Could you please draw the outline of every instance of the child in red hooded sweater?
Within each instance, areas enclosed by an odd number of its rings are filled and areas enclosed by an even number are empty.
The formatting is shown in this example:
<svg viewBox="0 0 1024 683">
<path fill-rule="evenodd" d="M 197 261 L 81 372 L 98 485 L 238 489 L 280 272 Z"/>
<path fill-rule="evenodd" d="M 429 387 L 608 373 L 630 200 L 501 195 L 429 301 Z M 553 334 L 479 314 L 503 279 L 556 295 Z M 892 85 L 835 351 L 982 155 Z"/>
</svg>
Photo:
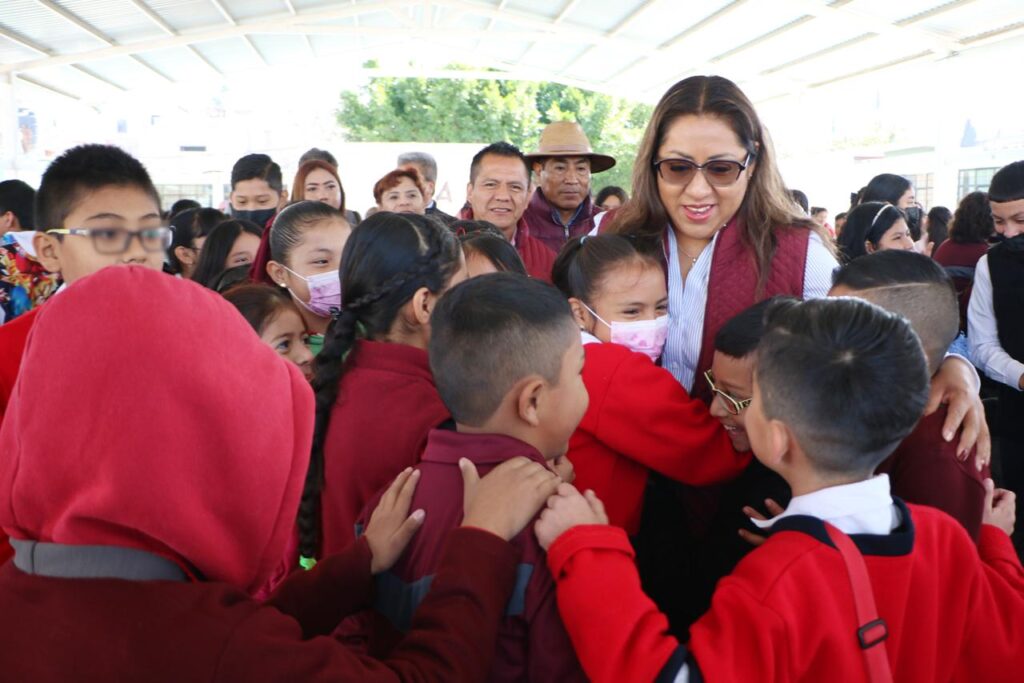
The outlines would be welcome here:
<svg viewBox="0 0 1024 683">
<path fill-rule="evenodd" d="M 590 398 L 589 408 L 571 440 L 568 455 L 575 469 L 577 487 L 594 490 L 604 503 L 610 521 L 631 535 L 638 532 L 643 496 L 651 469 L 678 481 L 699 486 L 722 482 L 740 474 L 750 460 L 749 453 L 736 453 L 724 428 L 701 401 L 692 398 L 668 371 L 656 366 L 668 332 L 668 296 L 662 265 L 656 256 L 637 249 L 632 240 L 620 235 L 581 236 L 567 242 L 553 268 L 554 283 L 569 300 L 575 320 L 581 330 L 586 357 L 583 376 Z"/>
<path fill-rule="evenodd" d="M 110 265 L 134 264 L 158 270 L 162 269 L 165 250 L 171 242 L 171 230 L 161 225 L 160 199 L 147 171 L 140 162 L 119 148 L 106 145 L 84 145 L 70 149 L 52 162 L 43 175 L 35 201 L 35 219 L 38 230 L 32 240 L 37 260 L 46 271 L 59 275 L 66 285 Z M 27 339 L 41 306 L 0 327 L 0 418 L 2 422 L 18 373 Z M 0 565 L 12 552 L 0 532 Z"/>
<path fill-rule="evenodd" d="M 542 466 L 518 458 L 480 480 L 470 471 L 462 528 L 453 529 L 434 581 L 408 635 L 385 661 L 360 656 L 328 636 L 341 617 L 366 606 L 373 597 L 373 576 L 391 565 L 425 518 L 421 512 L 407 514 L 418 474 L 402 472 L 370 520 L 365 535 L 346 552 L 321 561 L 313 571 L 294 573 L 265 604 L 250 599 L 279 561 L 291 531 L 308 463 L 314 398 L 300 370 L 265 345 L 230 304 L 195 284 L 140 267 L 109 268 L 74 283 L 40 309 L 0 437 L 0 526 L 12 536 L 16 558 L 0 568 L 0 679 L 14 681 L 360 681 L 482 681 L 491 664 L 500 616 L 515 583 L 516 552 L 505 540 L 518 534 L 553 490 L 556 478 Z"/>
<path fill-rule="evenodd" d="M 584 668 L 593 681 L 819 681 L 840 678 L 845 681 L 1017 681 L 1024 659 L 1016 629 L 1024 615 L 1024 572 L 1007 537 L 1015 513 L 1012 493 L 992 493 L 977 549 L 958 523 L 934 509 L 909 505 L 891 496 L 886 475 L 871 475 L 921 418 L 928 397 L 929 373 L 919 340 L 905 320 L 861 300 L 828 299 L 781 304 L 769 312 L 767 332 L 759 347 L 752 398 L 745 423 L 756 458 L 788 480 L 795 496 L 784 513 L 761 523 L 771 536 L 719 584 L 710 610 L 693 627 L 685 645 L 666 635 L 667 622 L 641 590 L 628 542 L 622 533 L 607 525 L 599 500 L 563 484 L 535 527 L 557 584 L 559 608 Z"/>
</svg>

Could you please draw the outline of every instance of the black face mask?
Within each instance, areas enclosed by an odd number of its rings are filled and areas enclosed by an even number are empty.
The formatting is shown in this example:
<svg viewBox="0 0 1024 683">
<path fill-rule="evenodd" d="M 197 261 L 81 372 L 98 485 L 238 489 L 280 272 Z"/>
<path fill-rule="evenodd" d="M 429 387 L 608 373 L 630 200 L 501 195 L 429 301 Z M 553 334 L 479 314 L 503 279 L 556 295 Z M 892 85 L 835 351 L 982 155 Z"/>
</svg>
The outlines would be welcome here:
<svg viewBox="0 0 1024 683">
<path fill-rule="evenodd" d="M 274 216 L 277 210 L 276 208 L 272 208 L 252 210 L 237 210 L 232 207 L 232 216 L 239 219 L 250 221 L 258 225 L 261 229 L 265 227 L 266 223 Z"/>
<path fill-rule="evenodd" d="M 918 206 L 912 206 L 903 210 L 906 217 L 906 221 L 912 237 L 915 241 L 919 240 L 921 236 L 921 227 L 923 216 L 923 209 Z"/>
</svg>

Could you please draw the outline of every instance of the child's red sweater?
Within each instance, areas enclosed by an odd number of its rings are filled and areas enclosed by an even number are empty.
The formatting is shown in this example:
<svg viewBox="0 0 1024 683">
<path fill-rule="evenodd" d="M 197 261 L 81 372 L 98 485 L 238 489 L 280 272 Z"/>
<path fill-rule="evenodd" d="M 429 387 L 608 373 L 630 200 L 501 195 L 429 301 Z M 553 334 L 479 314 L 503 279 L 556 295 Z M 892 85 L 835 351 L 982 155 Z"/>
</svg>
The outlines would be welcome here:
<svg viewBox="0 0 1024 683">
<path fill-rule="evenodd" d="M 581 490 L 592 489 L 604 503 L 611 524 L 622 527 L 631 535 L 638 531 L 644 492 L 650 469 L 683 483 L 700 486 L 722 482 L 737 477 L 750 462 L 750 453 L 737 454 L 720 422 L 711 415 L 703 402 L 692 398 L 668 371 L 654 365 L 648 357 L 618 344 L 589 343 L 585 345 L 584 383 L 590 396 L 589 407 L 579 427 L 571 439 L 568 454 L 576 473 L 575 485 Z"/>
<path fill-rule="evenodd" d="M 594 682 L 673 680 L 686 663 L 692 681 L 867 681 L 863 656 L 856 638 L 857 625 L 853 597 L 843 560 L 828 539 L 822 521 L 809 516 L 794 516 L 777 521 L 767 542 L 745 558 L 718 586 L 710 609 L 691 629 L 691 641 L 684 646 L 667 634 L 668 622 L 641 589 L 629 541 L 620 530 L 607 526 L 581 526 L 562 535 L 548 550 L 548 565 L 556 579 L 559 609 L 585 671 Z M 905 505 L 898 501 L 904 522 L 888 536 L 852 535 L 867 564 L 879 613 L 888 626 L 887 652 L 895 681 L 906 683 L 941 681 L 1019 681 L 1024 661 L 1018 628 L 1024 619 L 1024 571 L 1006 534 L 991 525 L 983 525 L 977 549 L 961 526 L 939 510 Z"/>
</svg>

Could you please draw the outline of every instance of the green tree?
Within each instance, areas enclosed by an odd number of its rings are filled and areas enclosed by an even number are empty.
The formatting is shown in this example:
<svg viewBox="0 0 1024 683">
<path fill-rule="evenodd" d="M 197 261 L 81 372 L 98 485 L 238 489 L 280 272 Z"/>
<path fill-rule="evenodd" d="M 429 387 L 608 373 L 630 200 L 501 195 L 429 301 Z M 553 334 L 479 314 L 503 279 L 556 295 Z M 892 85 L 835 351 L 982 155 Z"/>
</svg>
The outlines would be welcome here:
<svg viewBox="0 0 1024 683">
<path fill-rule="evenodd" d="M 528 151 L 536 147 L 541 129 L 548 123 L 559 120 L 576 120 L 583 126 L 595 150 L 616 157 L 617 167 L 594 177 L 593 190 L 608 185 L 619 185 L 629 190 L 636 147 L 653 109 L 648 105 L 560 84 L 507 80 L 471 79 L 440 79 L 373 77 L 358 92 L 342 92 L 337 118 L 346 138 L 354 141 L 407 142 L 491 142 L 505 139 Z"/>
</svg>

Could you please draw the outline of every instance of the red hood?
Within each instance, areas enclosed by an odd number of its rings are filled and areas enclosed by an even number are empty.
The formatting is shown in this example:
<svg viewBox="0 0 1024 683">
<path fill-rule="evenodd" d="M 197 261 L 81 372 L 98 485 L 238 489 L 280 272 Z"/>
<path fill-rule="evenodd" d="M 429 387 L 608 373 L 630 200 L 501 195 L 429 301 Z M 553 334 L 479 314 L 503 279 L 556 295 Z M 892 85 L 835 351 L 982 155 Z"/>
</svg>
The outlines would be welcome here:
<svg viewBox="0 0 1024 683">
<path fill-rule="evenodd" d="M 40 310 L 27 344 L 23 363 L 0 434 L 0 528 L 15 538 L 69 544 L 112 545 L 143 549 L 195 568 L 209 580 L 226 582 L 250 591 L 259 587 L 282 557 L 296 516 L 311 445 L 314 403 L 311 389 L 299 370 L 261 342 L 235 308 L 206 288 L 143 267 L 112 267 L 74 283 Z"/>
</svg>

